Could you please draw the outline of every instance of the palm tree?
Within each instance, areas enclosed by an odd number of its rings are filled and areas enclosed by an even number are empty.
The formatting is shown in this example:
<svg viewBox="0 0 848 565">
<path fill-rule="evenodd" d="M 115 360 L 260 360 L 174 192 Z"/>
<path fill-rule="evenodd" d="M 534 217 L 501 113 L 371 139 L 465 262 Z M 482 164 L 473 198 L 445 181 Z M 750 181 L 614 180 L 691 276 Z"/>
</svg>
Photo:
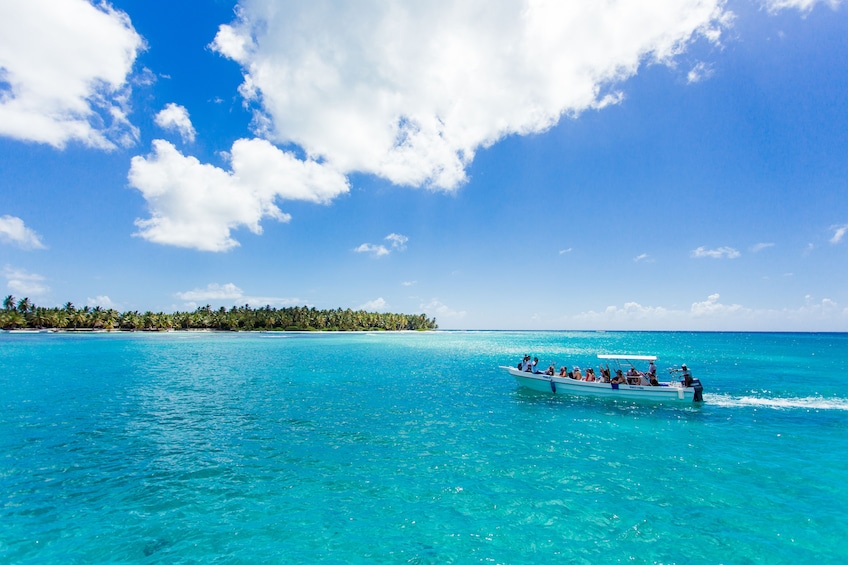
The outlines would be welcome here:
<svg viewBox="0 0 848 565">
<path fill-rule="evenodd" d="M 33 325 L 37 328 L 42 328 L 49 325 L 50 321 L 47 309 L 38 307 L 34 309 L 33 315 L 31 317 L 31 321 Z"/>
<path fill-rule="evenodd" d="M 20 299 L 17 304 L 17 308 L 19 312 L 25 315 L 33 308 L 33 302 L 27 297 L 23 297 L 25 298 Z"/>
<path fill-rule="evenodd" d="M 14 309 L 16 301 L 15 297 L 13 295 L 9 295 L 4 299 L 3 304 L 5 310 L 10 310 Z"/>
<path fill-rule="evenodd" d="M 26 319 L 22 314 L 14 310 L 5 310 L 0 317 L 0 326 L 4 329 L 16 329 L 26 326 Z"/>
</svg>

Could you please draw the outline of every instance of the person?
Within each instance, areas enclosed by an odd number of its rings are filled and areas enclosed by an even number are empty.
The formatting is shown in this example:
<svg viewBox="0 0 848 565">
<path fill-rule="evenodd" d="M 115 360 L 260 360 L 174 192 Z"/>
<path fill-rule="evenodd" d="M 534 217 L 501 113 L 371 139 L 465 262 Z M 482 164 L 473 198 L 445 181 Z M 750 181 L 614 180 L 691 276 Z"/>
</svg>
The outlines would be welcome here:
<svg viewBox="0 0 848 565">
<path fill-rule="evenodd" d="M 568 367 L 564 366 L 560 368 L 559 376 L 562 377 L 566 377 L 568 376 L 567 372 L 567 368 Z"/>
<path fill-rule="evenodd" d="M 572 373 L 572 378 L 576 380 L 582 380 L 583 378 L 581 370 L 579 366 L 575 366 Z"/>
<path fill-rule="evenodd" d="M 606 368 L 600 367 L 601 377 L 602 382 L 608 383 L 611 381 L 610 376 L 610 369 L 608 365 L 607 364 Z"/>
<path fill-rule="evenodd" d="M 528 371 L 528 366 L 530 362 L 530 357 L 529 355 L 525 355 L 522 360 L 518 367 L 520 371 L 524 372 Z"/>
<path fill-rule="evenodd" d="M 538 371 L 537 367 L 538 363 L 539 362 L 538 357 L 534 357 L 533 361 L 531 365 L 531 372 L 535 374 L 541 374 L 541 371 Z"/>
<path fill-rule="evenodd" d="M 655 379 L 656 375 L 656 368 L 655 364 L 653 360 L 651 360 L 649 365 L 648 374 L 654 377 Z"/>
<path fill-rule="evenodd" d="M 616 371 L 616 375 L 611 381 L 611 383 L 623 384 L 627 384 L 626 378 L 623 374 L 621 369 L 617 369 Z"/>
<path fill-rule="evenodd" d="M 546 371 L 545 374 L 549 376 L 554 376 L 555 374 L 555 364 L 551 363 L 549 367 Z"/>
<path fill-rule="evenodd" d="M 591 368 L 587 368 L 586 372 L 585 381 L 590 382 L 594 382 L 596 379 L 594 372 L 594 369 L 590 367 Z"/>
<path fill-rule="evenodd" d="M 685 362 L 681 367 L 683 374 L 682 378 L 683 386 L 688 388 L 692 386 L 693 379 L 691 374 Z"/>
<path fill-rule="evenodd" d="M 631 366 L 628 370 L 626 374 L 627 379 L 627 384 L 636 385 L 640 384 L 639 374 L 635 367 Z"/>
<path fill-rule="evenodd" d="M 660 386 L 655 373 L 649 373 L 649 381 L 651 386 Z"/>
</svg>

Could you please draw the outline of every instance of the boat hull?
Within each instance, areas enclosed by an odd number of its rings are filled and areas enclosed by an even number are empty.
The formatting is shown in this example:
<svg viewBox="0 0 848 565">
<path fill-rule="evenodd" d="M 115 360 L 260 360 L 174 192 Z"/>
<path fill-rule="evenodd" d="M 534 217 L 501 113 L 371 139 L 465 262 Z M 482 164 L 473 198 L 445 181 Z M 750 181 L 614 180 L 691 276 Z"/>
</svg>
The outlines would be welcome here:
<svg viewBox="0 0 848 565">
<path fill-rule="evenodd" d="M 658 402 L 679 403 L 694 403 L 695 389 L 691 387 L 673 386 L 674 383 L 665 383 L 661 386 L 648 386 L 620 384 L 616 386 L 609 383 L 580 381 L 566 377 L 550 376 L 521 371 L 512 367 L 502 367 L 512 375 L 520 386 L 541 392 L 633 400 L 646 400 Z"/>
</svg>

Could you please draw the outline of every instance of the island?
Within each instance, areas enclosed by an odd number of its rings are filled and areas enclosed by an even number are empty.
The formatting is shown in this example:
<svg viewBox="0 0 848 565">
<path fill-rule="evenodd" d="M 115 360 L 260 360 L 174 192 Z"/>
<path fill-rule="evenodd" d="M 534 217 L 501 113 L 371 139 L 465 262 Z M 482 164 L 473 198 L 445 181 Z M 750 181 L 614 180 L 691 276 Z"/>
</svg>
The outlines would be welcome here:
<svg viewBox="0 0 848 565">
<path fill-rule="evenodd" d="M 429 318 L 424 314 L 386 313 L 347 309 L 322 310 L 305 306 L 274 308 L 268 305 L 254 309 L 248 305 L 214 309 L 208 304 L 189 312 L 176 311 L 172 313 L 128 311 L 122 312 L 97 306 L 77 308 L 69 301 L 61 307 L 44 308 L 36 305 L 28 298 L 17 299 L 10 295 L 3 300 L 3 308 L 0 312 L 0 328 L 7 330 L 126 331 L 210 330 L 229 331 L 414 331 L 433 330 L 438 328 L 435 318 Z"/>
</svg>

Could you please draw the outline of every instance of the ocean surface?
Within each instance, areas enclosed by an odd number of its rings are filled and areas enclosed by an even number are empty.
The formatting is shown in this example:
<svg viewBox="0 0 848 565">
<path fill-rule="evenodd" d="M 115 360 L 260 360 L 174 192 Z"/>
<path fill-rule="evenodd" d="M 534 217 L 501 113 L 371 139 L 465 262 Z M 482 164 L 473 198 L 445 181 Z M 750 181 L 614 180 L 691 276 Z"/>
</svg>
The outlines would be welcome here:
<svg viewBox="0 0 848 565">
<path fill-rule="evenodd" d="M 188 563 L 589 563 L 848 564 L 848 334 L 565 332 L 432 332 L 428 333 L 230 333 L 0 334 L 0 562 L 5 564 Z M 684 406 L 556 396 L 522 390 L 499 365 L 515 365 L 525 353 L 540 357 L 540 364 L 595 366 L 597 353 L 657 354 L 659 370 L 686 362 L 705 387 L 705 404 Z"/>
</svg>

